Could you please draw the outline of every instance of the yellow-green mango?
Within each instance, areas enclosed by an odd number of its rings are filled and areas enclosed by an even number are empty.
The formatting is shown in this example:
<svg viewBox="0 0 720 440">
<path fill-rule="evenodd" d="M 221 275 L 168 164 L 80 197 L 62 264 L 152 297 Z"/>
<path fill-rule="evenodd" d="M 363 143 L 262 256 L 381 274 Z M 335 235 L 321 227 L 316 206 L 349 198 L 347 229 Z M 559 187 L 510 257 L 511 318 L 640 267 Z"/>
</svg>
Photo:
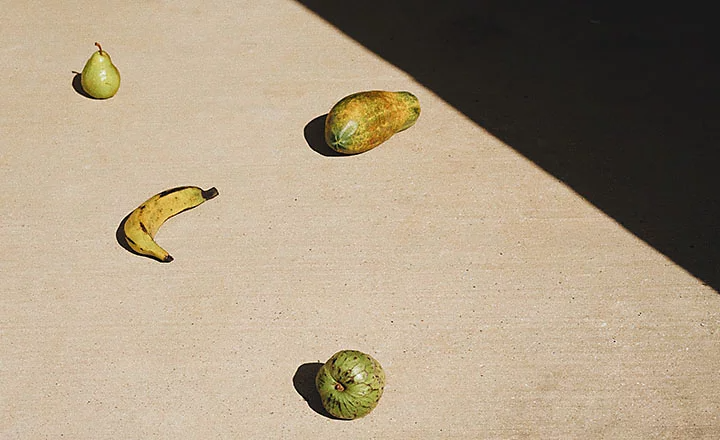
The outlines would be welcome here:
<svg viewBox="0 0 720 440">
<path fill-rule="evenodd" d="M 381 91 L 376 90 L 354 93 L 344 98 L 334 105 L 326 117 L 325 126 L 325 139 L 328 146 L 337 152 L 344 154 L 355 154 L 367 151 L 386 141 L 395 134 L 412 126 L 420 116 L 420 105 L 417 97 L 406 91 L 397 92 Z"/>
</svg>

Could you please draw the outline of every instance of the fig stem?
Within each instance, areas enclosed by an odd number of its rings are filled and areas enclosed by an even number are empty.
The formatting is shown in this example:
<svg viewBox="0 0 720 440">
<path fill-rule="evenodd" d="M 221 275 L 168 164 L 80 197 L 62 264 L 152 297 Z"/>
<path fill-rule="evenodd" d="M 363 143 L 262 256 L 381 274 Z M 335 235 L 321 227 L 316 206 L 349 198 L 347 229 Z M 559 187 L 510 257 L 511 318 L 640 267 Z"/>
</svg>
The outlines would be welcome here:
<svg viewBox="0 0 720 440">
<path fill-rule="evenodd" d="M 335 385 L 335 389 L 338 391 L 343 391 L 345 390 L 344 386 L 340 383 L 338 383 Z"/>
</svg>

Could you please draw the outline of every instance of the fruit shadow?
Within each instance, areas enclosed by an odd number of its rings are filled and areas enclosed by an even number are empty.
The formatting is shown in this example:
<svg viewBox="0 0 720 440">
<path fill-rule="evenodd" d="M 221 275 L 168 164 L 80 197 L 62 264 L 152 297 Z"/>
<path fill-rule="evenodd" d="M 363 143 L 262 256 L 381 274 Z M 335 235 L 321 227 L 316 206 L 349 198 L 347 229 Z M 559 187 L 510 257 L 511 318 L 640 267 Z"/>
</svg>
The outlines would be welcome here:
<svg viewBox="0 0 720 440">
<path fill-rule="evenodd" d="M 127 241 L 127 239 L 124 233 L 124 227 L 130 215 L 130 213 L 123 218 L 116 231 L 116 240 L 119 245 L 131 253 L 136 255 L 140 255 L 131 248 Z"/>
<path fill-rule="evenodd" d="M 323 364 L 318 362 L 306 363 L 299 366 L 293 378 L 293 384 L 295 389 L 303 398 L 311 409 L 322 416 L 335 420 L 344 420 L 333 416 L 326 411 L 322 404 L 320 396 L 315 385 L 315 378 L 319 370 Z"/>
<path fill-rule="evenodd" d="M 130 213 L 122 220 L 117 229 L 115 234 L 117 243 L 129 252 L 136 255 L 153 259 L 160 262 L 167 262 L 162 260 L 145 255 L 139 253 L 132 249 L 128 243 L 126 237 L 124 233 L 124 227 L 131 213 Z"/>
<path fill-rule="evenodd" d="M 330 148 L 325 141 L 324 132 L 325 120 L 328 114 L 324 114 L 315 118 L 304 127 L 304 136 L 307 143 L 314 151 L 324 156 L 331 157 L 335 157 L 348 156 L 337 152 Z"/>
<path fill-rule="evenodd" d="M 83 89 L 81 82 L 81 73 L 79 72 L 73 71 L 74 75 L 73 79 L 72 80 L 72 86 L 75 91 L 82 96 L 93 100 L 98 100 L 98 99 L 91 96 Z"/>
</svg>

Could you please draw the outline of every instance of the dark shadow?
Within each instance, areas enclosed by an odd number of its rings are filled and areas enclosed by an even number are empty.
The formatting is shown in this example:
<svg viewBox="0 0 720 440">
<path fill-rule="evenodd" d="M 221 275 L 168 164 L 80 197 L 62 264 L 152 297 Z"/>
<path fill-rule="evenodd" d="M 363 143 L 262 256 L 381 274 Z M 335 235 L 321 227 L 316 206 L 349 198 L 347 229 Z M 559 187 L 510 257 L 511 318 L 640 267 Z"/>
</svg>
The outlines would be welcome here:
<svg viewBox="0 0 720 440">
<path fill-rule="evenodd" d="M 350 13 L 346 4 L 329 0 L 298 1 L 374 52 L 406 72 L 485 129 L 567 185 L 641 239 L 714 288 L 720 291 L 720 183 L 717 176 L 720 157 L 720 51 L 716 41 L 720 31 L 710 10 L 695 2 L 568 0 L 546 1 L 454 0 L 443 2 L 424 0 L 368 1 Z"/>
<path fill-rule="evenodd" d="M 72 82 L 72 86 L 75 91 L 82 96 L 88 98 L 88 99 L 97 100 L 97 98 L 95 98 L 88 94 L 83 88 L 81 82 L 81 73 L 74 71 L 73 70 L 74 76 Z"/>
<path fill-rule="evenodd" d="M 304 136 L 306 141 L 311 148 L 318 153 L 324 156 L 333 157 L 348 156 L 337 152 L 328 146 L 325 141 L 324 134 L 325 120 L 328 114 L 324 114 L 315 118 L 307 124 L 304 129 Z"/>
<path fill-rule="evenodd" d="M 130 215 L 129 213 L 121 222 L 116 231 L 116 240 L 121 247 L 132 253 L 138 255 L 129 245 L 126 237 L 124 233 L 124 227 L 127 220 Z"/>
<path fill-rule="evenodd" d="M 315 378 L 319 370 L 323 364 L 318 362 L 302 364 L 297 370 L 293 378 L 293 384 L 295 389 L 303 398 L 311 409 L 317 413 L 328 418 L 336 420 L 342 420 L 335 417 L 328 413 L 323 406 L 318 392 L 315 385 Z"/>
</svg>

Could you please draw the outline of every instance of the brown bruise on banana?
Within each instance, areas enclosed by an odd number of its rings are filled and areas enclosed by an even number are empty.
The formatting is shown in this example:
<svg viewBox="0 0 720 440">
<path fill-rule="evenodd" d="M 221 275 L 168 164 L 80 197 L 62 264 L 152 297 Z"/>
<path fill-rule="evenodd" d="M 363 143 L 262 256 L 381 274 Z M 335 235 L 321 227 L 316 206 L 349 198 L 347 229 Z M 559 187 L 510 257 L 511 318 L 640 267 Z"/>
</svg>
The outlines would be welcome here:
<svg viewBox="0 0 720 440">
<path fill-rule="evenodd" d="M 191 188 L 196 188 L 191 186 L 181 186 L 173 188 L 161 192 L 154 196 L 158 199 L 163 198 L 171 194 Z M 201 196 L 204 200 L 208 200 L 213 198 L 220 194 L 215 187 L 209 188 L 211 189 L 205 190 L 199 189 Z"/>
<path fill-rule="evenodd" d="M 159 193 L 155 196 L 158 200 L 169 195 L 186 189 L 190 187 L 188 186 L 179 186 L 181 187 L 177 187 L 166 190 Z"/>
</svg>

